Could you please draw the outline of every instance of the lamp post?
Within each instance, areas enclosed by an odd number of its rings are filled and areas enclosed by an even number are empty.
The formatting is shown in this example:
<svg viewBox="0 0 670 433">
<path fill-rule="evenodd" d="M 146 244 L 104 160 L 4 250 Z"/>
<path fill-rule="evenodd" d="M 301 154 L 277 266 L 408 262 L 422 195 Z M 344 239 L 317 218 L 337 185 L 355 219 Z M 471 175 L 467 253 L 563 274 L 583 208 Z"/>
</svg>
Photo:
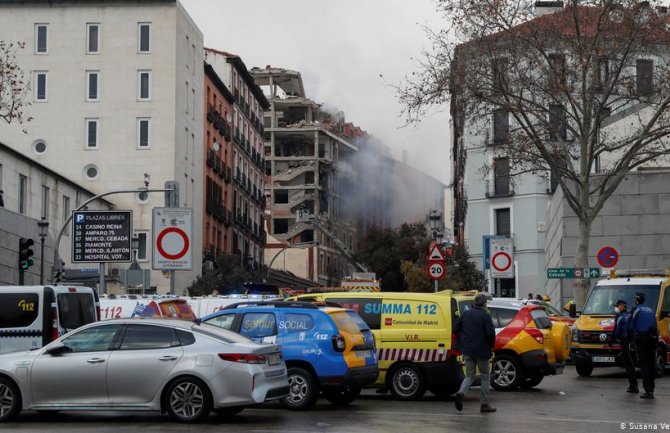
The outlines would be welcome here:
<svg viewBox="0 0 670 433">
<path fill-rule="evenodd" d="M 429 214 L 429 224 L 432 234 L 433 238 L 438 246 L 438 249 L 444 235 L 441 231 L 442 223 L 442 213 L 437 210 L 431 210 Z M 438 280 L 434 280 L 434 292 L 437 292 L 439 284 Z"/>
<path fill-rule="evenodd" d="M 41 243 L 40 252 L 40 285 L 44 284 L 44 260 L 45 246 L 45 242 L 48 232 L 49 222 L 43 217 L 37 223 L 39 230 L 39 235 Z"/>
</svg>

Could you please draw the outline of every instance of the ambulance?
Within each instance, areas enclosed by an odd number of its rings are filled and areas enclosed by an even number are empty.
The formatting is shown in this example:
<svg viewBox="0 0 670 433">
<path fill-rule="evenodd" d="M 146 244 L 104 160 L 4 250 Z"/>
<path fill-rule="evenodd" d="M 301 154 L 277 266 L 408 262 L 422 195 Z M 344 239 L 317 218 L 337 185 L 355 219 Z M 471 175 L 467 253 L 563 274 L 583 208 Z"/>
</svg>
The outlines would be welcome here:
<svg viewBox="0 0 670 433">
<path fill-rule="evenodd" d="M 91 287 L 63 285 L 51 286 L 0 286 L 0 353 L 21 351 L 39 348 L 58 338 L 68 332 L 86 324 L 99 320 L 99 300 L 97 292 Z"/>
<path fill-rule="evenodd" d="M 579 376 L 590 376 L 594 367 L 624 367 L 621 349 L 618 343 L 612 340 L 615 316 L 613 306 L 617 300 L 626 300 L 629 311 L 633 307 L 636 293 L 644 293 L 646 299 L 644 304 L 652 309 L 656 315 L 659 334 L 656 362 L 658 375 L 664 374 L 665 368 L 670 361 L 670 275 L 665 271 L 634 271 L 622 272 L 613 270 L 606 279 L 601 280 L 592 288 L 582 311 L 578 312 L 572 309 L 571 316 L 578 316 L 572 328 L 571 356 Z"/>
<path fill-rule="evenodd" d="M 462 311 L 466 310 L 474 300 L 476 292 L 453 292 L 448 290 L 435 293 L 383 292 L 342 292 L 306 294 L 286 299 L 323 302 L 348 308 L 358 313 L 371 329 L 375 338 L 379 368 L 379 375 L 374 386 L 389 390 L 397 400 L 420 400 L 427 389 L 440 397 L 456 393 L 464 376 L 458 353 L 454 348 L 456 338 L 452 333 L 453 326 Z"/>
</svg>

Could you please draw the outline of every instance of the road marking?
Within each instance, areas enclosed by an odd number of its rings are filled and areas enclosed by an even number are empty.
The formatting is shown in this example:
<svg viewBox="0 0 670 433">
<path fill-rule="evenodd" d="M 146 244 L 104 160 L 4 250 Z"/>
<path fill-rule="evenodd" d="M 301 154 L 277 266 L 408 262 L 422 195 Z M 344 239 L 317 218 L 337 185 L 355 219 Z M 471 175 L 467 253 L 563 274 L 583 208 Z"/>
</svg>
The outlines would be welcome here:
<svg viewBox="0 0 670 433">
<path fill-rule="evenodd" d="M 624 423 L 619 421 L 605 420 L 580 419 L 570 418 L 564 418 L 542 417 L 536 417 L 533 419 L 544 421 L 552 421 L 567 422 L 590 423 L 606 423 L 615 424 L 619 425 Z"/>
</svg>

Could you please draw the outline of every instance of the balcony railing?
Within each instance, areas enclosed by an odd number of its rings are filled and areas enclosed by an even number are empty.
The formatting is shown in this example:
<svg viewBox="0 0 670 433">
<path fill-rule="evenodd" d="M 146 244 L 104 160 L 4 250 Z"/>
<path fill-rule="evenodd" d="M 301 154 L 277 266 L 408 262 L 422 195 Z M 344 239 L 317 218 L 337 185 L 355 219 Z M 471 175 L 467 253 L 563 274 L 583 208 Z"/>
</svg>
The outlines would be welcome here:
<svg viewBox="0 0 670 433">
<path fill-rule="evenodd" d="M 513 196 L 515 193 L 513 184 L 510 181 L 508 177 L 495 181 L 491 181 L 487 180 L 485 183 L 485 196 L 489 198 L 506 197 Z"/>
</svg>

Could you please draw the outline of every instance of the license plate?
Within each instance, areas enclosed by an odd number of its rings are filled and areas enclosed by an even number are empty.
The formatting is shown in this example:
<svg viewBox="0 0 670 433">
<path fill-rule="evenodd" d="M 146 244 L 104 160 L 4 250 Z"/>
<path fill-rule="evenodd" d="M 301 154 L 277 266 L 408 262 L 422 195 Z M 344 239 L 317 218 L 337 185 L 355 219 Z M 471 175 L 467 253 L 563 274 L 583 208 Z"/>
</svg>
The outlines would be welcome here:
<svg viewBox="0 0 670 433">
<path fill-rule="evenodd" d="M 614 356 L 593 356 L 592 359 L 593 362 L 614 363 L 616 361 L 615 360 Z"/>
<path fill-rule="evenodd" d="M 276 353 L 274 353 L 269 355 L 268 354 L 268 359 L 269 365 L 277 365 L 281 363 L 281 358 L 280 354 Z"/>
<path fill-rule="evenodd" d="M 372 355 L 371 351 L 367 350 L 363 351 L 356 351 L 356 358 L 368 358 L 372 356 Z"/>
</svg>

